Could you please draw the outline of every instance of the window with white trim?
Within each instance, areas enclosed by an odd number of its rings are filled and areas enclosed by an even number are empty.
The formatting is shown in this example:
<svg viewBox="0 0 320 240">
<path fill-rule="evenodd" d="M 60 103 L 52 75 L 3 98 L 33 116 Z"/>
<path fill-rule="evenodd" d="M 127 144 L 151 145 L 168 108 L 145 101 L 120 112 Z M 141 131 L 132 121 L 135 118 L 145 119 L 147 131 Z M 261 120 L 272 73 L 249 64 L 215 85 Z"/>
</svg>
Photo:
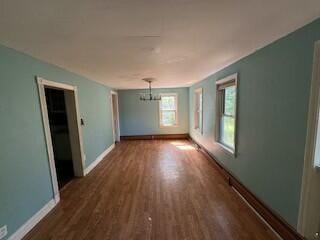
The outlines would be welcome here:
<svg viewBox="0 0 320 240">
<path fill-rule="evenodd" d="M 203 103 L 203 92 L 202 88 L 201 88 L 194 90 L 194 129 L 202 133 L 202 129 L 203 109 L 202 111 Z"/>
<path fill-rule="evenodd" d="M 166 93 L 167 94 L 161 94 L 161 99 L 159 102 L 159 108 L 160 122 L 160 126 L 164 127 L 168 127 L 177 126 L 178 124 L 178 115 L 177 94 L 175 93 L 170 94 Z"/>
<path fill-rule="evenodd" d="M 320 117 L 319 119 L 320 115 L 320 111 L 318 110 L 319 111 L 318 114 L 318 119 L 316 127 L 315 125 L 316 130 L 316 134 L 315 145 L 314 162 L 314 167 L 319 168 L 320 168 Z"/>
<path fill-rule="evenodd" d="M 217 99 L 216 112 L 217 119 L 216 140 L 225 148 L 231 152 L 235 154 L 236 144 L 236 122 L 237 90 L 237 74 L 235 74 L 220 80 L 216 82 L 216 95 Z"/>
</svg>

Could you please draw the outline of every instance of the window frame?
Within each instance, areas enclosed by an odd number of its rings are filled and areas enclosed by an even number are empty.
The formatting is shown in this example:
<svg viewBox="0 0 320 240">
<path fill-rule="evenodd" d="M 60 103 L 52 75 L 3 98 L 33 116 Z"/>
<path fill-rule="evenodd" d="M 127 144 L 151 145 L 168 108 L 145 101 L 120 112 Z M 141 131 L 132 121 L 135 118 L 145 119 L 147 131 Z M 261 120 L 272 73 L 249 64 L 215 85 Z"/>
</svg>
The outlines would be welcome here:
<svg viewBox="0 0 320 240">
<path fill-rule="evenodd" d="M 194 130 L 202 135 L 203 133 L 203 88 L 198 88 L 194 90 L 194 117 L 193 128 Z M 201 110 L 201 123 L 200 121 L 200 117 L 198 120 L 198 124 L 196 124 L 196 115 L 200 113 L 200 108 Z M 197 100 L 198 96 L 198 94 L 201 94 L 201 107 L 199 101 Z M 199 114 L 198 117 L 200 116 Z M 200 127 L 201 125 L 201 129 Z"/>
<path fill-rule="evenodd" d="M 237 139 L 238 133 L 237 135 L 238 115 L 238 74 L 236 73 L 216 81 L 216 112 L 215 110 L 216 117 L 215 138 L 215 142 L 225 150 L 235 156 L 236 156 L 237 150 L 237 145 L 238 141 Z M 231 115 L 224 114 L 224 94 L 222 90 L 229 86 L 235 86 L 235 102 L 234 109 L 235 107 L 234 118 L 235 125 L 234 136 L 234 148 L 232 148 L 226 144 L 221 141 L 221 119 L 223 115 L 231 117 L 229 116 Z"/>
<path fill-rule="evenodd" d="M 162 98 L 159 102 L 159 126 L 162 128 L 167 128 L 178 127 L 178 93 L 161 93 L 160 95 L 161 97 L 166 96 L 173 96 L 175 99 L 175 110 L 162 110 L 161 108 L 161 104 Z M 162 120 L 162 111 L 175 111 L 176 115 L 176 120 L 174 125 L 163 125 Z"/>
</svg>

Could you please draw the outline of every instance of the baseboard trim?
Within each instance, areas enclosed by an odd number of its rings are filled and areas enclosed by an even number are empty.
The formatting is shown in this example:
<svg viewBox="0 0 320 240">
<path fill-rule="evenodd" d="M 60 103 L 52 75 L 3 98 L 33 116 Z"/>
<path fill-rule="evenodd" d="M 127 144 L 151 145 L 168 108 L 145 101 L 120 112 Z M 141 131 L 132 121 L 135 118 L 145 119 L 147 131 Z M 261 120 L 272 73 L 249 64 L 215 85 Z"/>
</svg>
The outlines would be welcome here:
<svg viewBox="0 0 320 240">
<path fill-rule="evenodd" d="M 9 240 L 20 240 L 37 224 L 57 205 L 57 201 L 54 199 L 52 199 L 43 207 L 34 215 L 24 224 L 14 233 L 7 239 Z"/>
<path fill-rule="evenodd" d="M 140 135 L 124 136 L 120 136 L 120 140 L 153 140 L 170 139 L 189 139 L 189 134 L 154 134 L 152 135 Z"/>
<path fill-rule="evenodd" d="M 192 138 L 190 136 L 190 140 L 199 146 L 199 150 L 207 156 L 213 162 L 215 167 L 226 180 L 230 186 L 234 188 L 261 217 L 272 227 L 275 232 L 279 234 L 279 236 L 286 240 L 303 240 L 304 238 L 290 225 L 280 216 L 272 210 L 262 201 L 256 196 L 235 177 L 223 166 L 218 162 L 215 158 L 204 146 L 200 144 Z"/>
<path fill-rule="evenodd" d="M 14 233 L 7 239 L 9 240 L 20 240 L 38 223 L 55 207 L 60 200 L 59 194 L 58 194 L 51 200 L 42 208 L 34 215 L 23 225 Z M 98 156 L 96 160 L 88 166 L 85 170 L 85 175 L 86 175 L 100 163 L 104 158 L 115 146 L 115 144 L 112 144 L 111 146 Z"/>
<path fill-rule="evenodd" d="M 106 155 L 114 149 L 115 145 L 116 144 L 113 144 L 110 146 L 96 158 L 97 159 L 93 162 L 85 169 L 84 174 L 86 175 L 91 171 L 103 160 Z"/>
<path fill-rule="evenodd" d="M 279 240 L 283 240 L 283 238 L 274 230 L 272 226 L 270 226 L 270 225 L 250 204 L 233 186 L 232 185 L 233 192 L 234 191 L 246 204 L 259 218 L 263 223 L 265 223 L 268 227 L 275 235 Z"/>
</svg>

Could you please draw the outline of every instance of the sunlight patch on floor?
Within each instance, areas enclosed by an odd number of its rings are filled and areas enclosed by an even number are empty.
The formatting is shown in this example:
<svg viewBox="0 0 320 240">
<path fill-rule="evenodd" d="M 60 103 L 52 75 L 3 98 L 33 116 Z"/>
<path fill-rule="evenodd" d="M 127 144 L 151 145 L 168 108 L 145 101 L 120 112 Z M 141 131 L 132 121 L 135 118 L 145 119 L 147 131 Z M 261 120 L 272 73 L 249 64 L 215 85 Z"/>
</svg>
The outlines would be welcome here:
<svg viewBox="0 0 320 240">
<path fill-rule="evenodd" d="M 184 143 L 186 142 L 176 141 L 172 141 L 169 143 L 177 147 L 178 149 L 183 150 L 195 150 L 195 148 L 189 144 Z"/>
<path fill-rule="evenodd" d="M 176 161 L 172 159 L 168 158 L 164 158 L 166 159 L 162 159 L 160 163 L 160 167 L 163 179 L 172 181 L 173 180 L 178 179 L 180 175 L 179 169 Z"/>
</svg>

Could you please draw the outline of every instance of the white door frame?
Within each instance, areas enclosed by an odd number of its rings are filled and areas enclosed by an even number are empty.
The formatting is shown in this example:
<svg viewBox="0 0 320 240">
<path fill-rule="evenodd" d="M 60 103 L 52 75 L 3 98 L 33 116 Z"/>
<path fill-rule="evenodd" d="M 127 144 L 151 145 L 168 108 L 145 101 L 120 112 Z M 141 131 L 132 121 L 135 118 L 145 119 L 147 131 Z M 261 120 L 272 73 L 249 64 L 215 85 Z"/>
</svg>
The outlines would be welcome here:
<svg viewBox="0 0 320 240">
<path fill-rule="evenodd" d="M 113 136 L 114 142 L 116 141 L 120 141 L 120 126 L 119 111 L 118 94 L 116 91 L 111 90 L 110 93 L 110 101 L 111 105 L 112 119 Z M 112 95 L 115 95 L 116 97 L 116 103 L 117 109 L 116 113 L 117 121 L 117 129 L 115 129 L 114 122 L 113 105 L 113 100 Z M 117 136 L 115 136 L 115 130 L 117 130 Z"/>
<path fill-rule="evenodd" d="M 314 211 L 318 211 L 315 206 L 311 206 L 312 202 L 312 195 L 314 191 L 315 186 L 313 184 L 313 179 L 315 174 L 320 174 L 319 170 L 314 164 L 315 151 L 317 135 L 317 131 L 319 119 L 320 97 L 320 40 L 315 44 L 313 68 L 309 106 L 307 133 L 305 149 L 304 165 L 300 203 L 298 226 L 297 226 L 299 233 L 305 236 L 316 227 L 311 222 L 310 217 Z"/>
<path fill-rule="evenodd" d="M 85 157 L 84 159 L 83 142 L 82 135 L 80 118 L 79 111 L 78 94 L 77 87 L 70 85 L 56 82 L 47 80 L 40 77 L 36 77 L 38 86 L 42 116 L 44 128 L 46 143 L 49 161 L 49 165 L 51 174 L 52 185 L 54 196 L 55 201 L 57 204 L 60 200 L 60 197 L 58 185 L 56 169 L 55 165 L 53 148 L 49 121 L 47 105 L 45 93 L 45 87 L 47 87 L 64 90 L 72 91 L 74 96 L 74 100 L 75 106 L 77 127 L 78 133 L 80 152 L 80 157 L 81 161 L 80 165 L 83 168 L 79 170 L 82 171 L 81 175 L 84 176 L 84 170 L 85 162 L 84 164 Z"/>
</svg>

